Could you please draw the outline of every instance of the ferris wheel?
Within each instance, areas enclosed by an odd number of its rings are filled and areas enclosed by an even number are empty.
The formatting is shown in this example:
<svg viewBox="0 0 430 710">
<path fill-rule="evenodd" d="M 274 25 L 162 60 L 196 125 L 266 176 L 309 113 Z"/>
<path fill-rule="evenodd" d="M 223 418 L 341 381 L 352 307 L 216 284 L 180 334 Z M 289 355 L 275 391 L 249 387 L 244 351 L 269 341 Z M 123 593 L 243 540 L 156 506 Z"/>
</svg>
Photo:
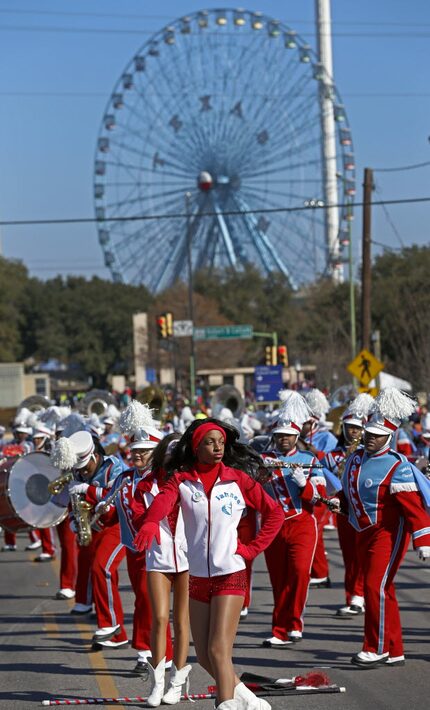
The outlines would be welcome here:
<svg viewBox="0 0 430 710">
<path fill-rule="evenodd" d="M 159 292 L 186 276 L 189 258 L 193 268 L 229 268 L 240 270 L 251 263 L 264 273 L 281 272 L 295 289 L 334 268 L 341 269 L 349 243 L 349 223 L 355 191 L 355 169 L 351 133 L 340 97 L 332 84 L 329 96 L 336 125 L 335 188 L 339 226 L 335 258 L 328 250 L 324 227 L 324 172 L 322 162 L 319 92 L 324 73 L 309 45 L 287 26 L 260 13 L 231 9 L 201 11 L 179 19 L 162 29 L 139 49 L 116 83 L 104 114 L 96 146 L 94 193 L 99 242 L 114 280 L 146 285 L 151 292 Z"/>
</svg>

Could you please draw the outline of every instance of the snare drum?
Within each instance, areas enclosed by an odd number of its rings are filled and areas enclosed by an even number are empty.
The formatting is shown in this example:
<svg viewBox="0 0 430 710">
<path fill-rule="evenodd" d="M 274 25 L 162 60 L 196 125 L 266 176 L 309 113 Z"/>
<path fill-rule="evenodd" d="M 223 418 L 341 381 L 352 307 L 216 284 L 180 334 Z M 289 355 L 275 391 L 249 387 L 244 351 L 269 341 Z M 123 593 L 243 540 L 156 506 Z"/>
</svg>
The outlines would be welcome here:
<svg viewBox="0 0 430 710">
<path fill-rule="evenodd" d="M 67 508 L 54 503 L 48 489 L 48 483 L 58 477 L 58 469 L 53 466 L 48 455 L 41 452 L 33 452 L 21 457 L 9 459 L 0 463 L 0 525 L 11 532 L 31 528 L 47 528 L 55 526 L 67 516 Z"/>
</svg>

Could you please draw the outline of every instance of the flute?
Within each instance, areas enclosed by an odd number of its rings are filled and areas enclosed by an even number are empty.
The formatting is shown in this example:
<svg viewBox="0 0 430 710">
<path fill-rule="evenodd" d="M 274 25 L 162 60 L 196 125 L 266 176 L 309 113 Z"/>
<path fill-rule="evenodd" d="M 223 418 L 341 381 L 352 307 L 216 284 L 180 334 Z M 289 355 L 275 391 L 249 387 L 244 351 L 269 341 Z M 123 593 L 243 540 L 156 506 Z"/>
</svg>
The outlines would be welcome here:
<svg viewBox="0 0 430 710">
<path fill-rule="evenodd" d="M 123 488 L 131 483 L 131 477 L 126 477 L 121 483 L 114 491 L 113 493 L 108 496 L 100 502 L 100 507 L 97 513 L 94 513 L 90 520 L 90 525 L 91 527 L 98 521 L 100 517 L 106 513 L 108 508 L 114 501 L 119 494 Z"/>
<path fill-rule="evenodd" d="M 301 467 L 305 469 L 313 469 L 311 468 L 321 469 L 325 467 L 321 464 L 310 463 L 296 462 L 286 462 L 281 459 L 273 459 L 263 459 L 263 466 L 266 468 L 290 468 Z"/>
</svg>

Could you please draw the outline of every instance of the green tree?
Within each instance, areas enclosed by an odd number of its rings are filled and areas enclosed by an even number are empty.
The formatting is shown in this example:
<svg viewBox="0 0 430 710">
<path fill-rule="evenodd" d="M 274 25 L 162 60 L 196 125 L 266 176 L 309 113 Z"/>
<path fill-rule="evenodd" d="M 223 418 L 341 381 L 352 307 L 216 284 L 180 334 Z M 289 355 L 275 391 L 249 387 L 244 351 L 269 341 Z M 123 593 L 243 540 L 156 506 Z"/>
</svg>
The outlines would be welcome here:
<svg viewBox="0 0 430 710">
<path fill-rule="evenodd" d="M 415 388 L 430 391 L 430 330 L 429 326 L 430 308 L 430 292 L 428 287 L 430 270 L 430 247 L 413 246 L 405 248 L 399 253 L 387 252 L 377 258 L 372 270 L 372 319 L 373 327 L 380 330 L 382 357 L 388 371 L 411 382 Z"/>
<path fill-rule="evenodd" d="M 0 294 L 0 362 L 17 361 L 23 357 L 24 351 L 21 335 L 25 320 L 22 314 L 22 309 L 28 285 L 28 275 L 26 267 L 16 260 L 10 260 L 0 257 L 0 281 L 1 285 Z"/>
</svg>

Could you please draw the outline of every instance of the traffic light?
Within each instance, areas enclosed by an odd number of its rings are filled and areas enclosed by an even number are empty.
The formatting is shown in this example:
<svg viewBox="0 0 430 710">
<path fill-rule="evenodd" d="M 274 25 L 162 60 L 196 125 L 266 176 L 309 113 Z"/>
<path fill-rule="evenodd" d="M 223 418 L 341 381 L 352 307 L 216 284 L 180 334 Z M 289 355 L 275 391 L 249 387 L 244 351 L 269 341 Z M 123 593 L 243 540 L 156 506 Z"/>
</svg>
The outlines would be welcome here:
<svg viewBox="0 0 430 710">
<path fill-rule="evenodd" d="M 165 312 L 164 316 L 166 320 L 166 325 L 167 337 L 172 337 L 173 335 L 173 313 L 171 312 Z"/>
<path fill-rule="evenodd" d="M 287 346 L 285 345 L 282 345 L 278 346 L 278 359 L 280 365 L 281 363 L 284 367 L 288 367 L 288 353 Z"/>
<path fill-rule="evenodd" d="M 266 365 L 277 365 L 277 351 L 276 347 L 268 345 L 265 349 L 265 359 Z"/>
<path fill-rule="evenodd" d="M 166 316 L 167 315 L 163 314 L 161 315 L 156 317 L 157 329 L 157 334 L 158 338 L 163 339 L 168 337 L 167 326 L 167 321 Z"/>
</svg>

